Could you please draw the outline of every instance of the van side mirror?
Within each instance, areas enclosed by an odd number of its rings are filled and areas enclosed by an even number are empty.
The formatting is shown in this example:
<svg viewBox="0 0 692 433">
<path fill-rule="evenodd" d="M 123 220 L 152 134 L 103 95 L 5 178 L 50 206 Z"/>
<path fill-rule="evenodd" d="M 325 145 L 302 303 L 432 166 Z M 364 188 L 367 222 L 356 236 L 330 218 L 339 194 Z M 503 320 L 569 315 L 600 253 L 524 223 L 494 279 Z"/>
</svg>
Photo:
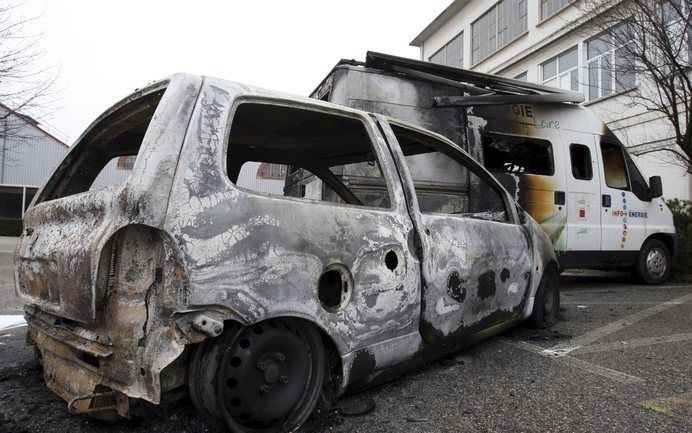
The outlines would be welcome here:
<svg viewBox="0 0 692 433">
<path fill-rule="evenodd" d="M 649 178 L 649 183 L 650 199 L 658 198 L 663 195 L 662 182 L 660 176 L 653 176 Z"/>
</svg>

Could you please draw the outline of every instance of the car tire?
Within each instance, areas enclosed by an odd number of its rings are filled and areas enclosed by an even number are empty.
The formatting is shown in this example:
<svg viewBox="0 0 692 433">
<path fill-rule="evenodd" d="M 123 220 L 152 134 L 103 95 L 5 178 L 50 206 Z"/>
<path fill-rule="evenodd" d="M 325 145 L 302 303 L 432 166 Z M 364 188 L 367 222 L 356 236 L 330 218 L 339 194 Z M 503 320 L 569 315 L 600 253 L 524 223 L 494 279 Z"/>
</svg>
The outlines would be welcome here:
<svg viewBox="0 0 692 433">
<path fill-rule="evenodd" d="M 534 300 L 533 310 L 528 322 L 531 327 L 542 329 L 547 328 L 557 323 L 560 304 L 560 297 L 558 277 L 556 271 L 551 267 L 546 270 L 539 284 Z"/>
<path fill-rule="evenodd" d="M 319 332 L 307 322 L 288 318 L 276 318 L 245 327 L 231 324 L 219 338 L 200 344 L 193 354 L 190 362 L 189 387 L 191 399 L 198 412 L 212 424 L 222 422 L 231 431 L 237 433 L 261 433 L 297 431 L 321 405 L 327 367 L 326 355 Z"/>
<path fill-rule="evenodd" d="M 645 242 L 640 251 L 635 268 L 635 273 L 639 280 L 645 284 L 652 285 L 660 284 L 664 282 L 670 277 L 672 264 L 670 252 L 665 244 L 659 240 L 655 239 L 650 239 Z"/>
</svg>

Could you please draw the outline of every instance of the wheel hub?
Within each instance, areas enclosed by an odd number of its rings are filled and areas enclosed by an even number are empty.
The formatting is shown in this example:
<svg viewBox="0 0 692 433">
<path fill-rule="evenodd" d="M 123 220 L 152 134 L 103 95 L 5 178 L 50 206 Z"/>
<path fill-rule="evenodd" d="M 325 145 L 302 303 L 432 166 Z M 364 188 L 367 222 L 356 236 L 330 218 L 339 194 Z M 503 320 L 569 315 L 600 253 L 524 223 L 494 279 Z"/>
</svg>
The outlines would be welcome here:
<svg viewBox="0 0 692 433">
<path fill-rule="evenodd" d="M 666 269 L 666 259 L 664 254 L 659 248 L 654 248 L 650 250 L 646 258 L 646 263 L 647 271 L 651 277 L 655 278 L 659 278 L 665 273 Z"/>
<path fill-rule="evenodd" d="M 242 330 L 229 349 L 224 355 L 219 372 L 219 384 L 222 409 L 242 425 L 253 428 L 263 428 L 288 416 L 301 399 L 312 372 L 311 353 L 304 340 L 299 333 L 291 329 L 287 322 L 278 321 L 261 324 Z"/>
</svg>

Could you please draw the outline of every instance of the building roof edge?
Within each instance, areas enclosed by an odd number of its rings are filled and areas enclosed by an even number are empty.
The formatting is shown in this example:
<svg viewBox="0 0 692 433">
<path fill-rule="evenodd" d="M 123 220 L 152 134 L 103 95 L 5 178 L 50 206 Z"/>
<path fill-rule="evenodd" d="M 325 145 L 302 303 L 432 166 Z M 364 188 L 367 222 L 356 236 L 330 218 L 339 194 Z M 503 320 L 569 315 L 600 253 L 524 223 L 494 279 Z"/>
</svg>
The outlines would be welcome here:
<svg viewBox="0 0 692 433">
<path fill-rule="evenodd" d="M 446 8 L 431 22 L 408 44 L 411 46 L 420 47 L 427 38 L 445 24 L 453 16 L 463 8 L 471 0 L 455 0 Z"/>
</svg>

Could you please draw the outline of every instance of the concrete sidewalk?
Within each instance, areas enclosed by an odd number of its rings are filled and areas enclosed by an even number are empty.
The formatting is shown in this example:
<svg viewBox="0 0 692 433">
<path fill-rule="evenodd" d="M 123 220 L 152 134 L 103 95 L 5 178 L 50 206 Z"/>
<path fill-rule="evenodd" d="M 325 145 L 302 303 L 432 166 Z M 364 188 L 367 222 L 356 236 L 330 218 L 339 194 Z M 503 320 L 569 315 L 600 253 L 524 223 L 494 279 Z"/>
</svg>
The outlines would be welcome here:
<svg viewBox="0 0 692 433">
<path fill-rule="evenodd" d="M 6 252 L 13 253 L 15 247 L 18 241 L 18 237 L 10 237 L 0 236 L 0 252 Z"/>
</svg>

